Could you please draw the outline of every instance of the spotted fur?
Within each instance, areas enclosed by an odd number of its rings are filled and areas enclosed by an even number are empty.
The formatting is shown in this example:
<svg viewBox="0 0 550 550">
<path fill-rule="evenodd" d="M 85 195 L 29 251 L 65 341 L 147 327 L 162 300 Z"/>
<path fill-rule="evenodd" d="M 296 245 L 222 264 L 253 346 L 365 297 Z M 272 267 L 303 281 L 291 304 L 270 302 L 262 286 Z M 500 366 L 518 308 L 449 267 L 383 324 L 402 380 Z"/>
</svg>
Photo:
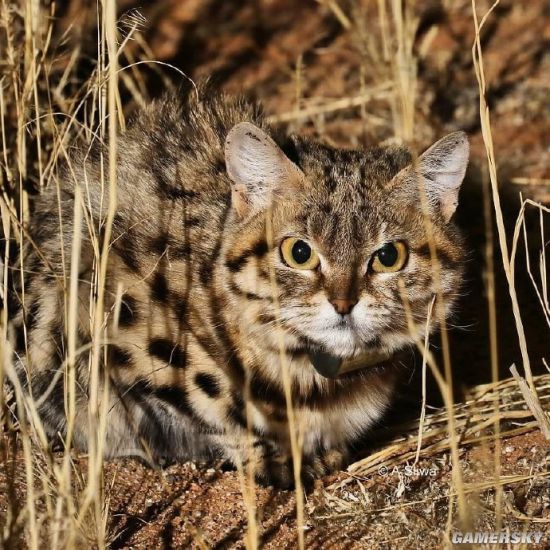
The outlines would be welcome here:
<svg viewBox="0 0 550 550">
<path fill-rule="evenodd" d="M 138 114 L 129 130 L 119 138 L 118 201 L 110 249 L 105 306 L 109 336 L 102 371 L 110 383 L 106 456 L 137 455 L 172 461 L 220 455 L 235 463 L 253 461 L 259 478 L 285 486 L 291 483 L 287 407 L 282 374 L 282 360 L 289 370 L 291 397 L 303 435 L 304 470 L 317 473 L 339 466 L 348 446 L 378 420 L 389 403 L 395 380 L 397 359 L 332 380 L 315 372 L 307 352 L 319 347 L 339 357 L 352 357 L 370 349 L 396 353 L 412 343 L 401 295 L 400 282 L 422 335 L 429 303 L 437 290 L 425 220 L 411 156 L 403 147 L 341 150 L 298 137 L 286 137 L 272 130 L 254 104 L 208 93 L 198 100 L 194 93 L 181 98 L 164 98 Z M 30 245 L 24 257 L 28 276 L 24 295 L 18 292 L 19 310 L 14 316 L 19 370 L 33 395 L 40 403 L 39 411 L 50 435 L 66 434 L 63 366 L 67 356 L 66 293 L 69 283 L 75 185 L 80 186 L 85 205 L 79 284 L 79 306 L 77 376 L 77 414 L 74 445 L 87 449 L 88 347 L 91 337 L 89 306 L 97 254 L 89 229 L 101 240 L 107 200 L 100 173 L 108 164 L 107 153 L 98 145 L 75 152 L 60 181 L 36 199 L 31 236 L 40 254 Z M 267 190 L 272 183 L 260 173 L 253 194 L 228 167 L 226 138 L 242 122 L 253 124 L 261 136 L 270 134 L 277 153 L 299 176 L 293 184 Z M 463 242 L 448 213 L 427 193 L 446 308 L 451 310 L 462 276 Z M 281 259 L 279 244 L 288 235 L 298 236 L 313 244 L 323 259 L 320 268 L 309 273 L 291 269 Z M 406 266 L 397 274 L 369 273 L 369 261 L 380 246 L 395 239 L 406 242 L 410 254 Z M 339 315 L 330 304 L 331 297 L 353 294 L 359 302 L 348 316 Z M 457 133 L 446 146 L 451 149 L 465 138 Z M 432 154 L 430 169 L 436 173 L 442 166 Z M 263 196 L 256 209 L 248 209 L 258 194 Z M 424 175 L 428 184 L 436 180 L 428 169 Z"/>
</svg>

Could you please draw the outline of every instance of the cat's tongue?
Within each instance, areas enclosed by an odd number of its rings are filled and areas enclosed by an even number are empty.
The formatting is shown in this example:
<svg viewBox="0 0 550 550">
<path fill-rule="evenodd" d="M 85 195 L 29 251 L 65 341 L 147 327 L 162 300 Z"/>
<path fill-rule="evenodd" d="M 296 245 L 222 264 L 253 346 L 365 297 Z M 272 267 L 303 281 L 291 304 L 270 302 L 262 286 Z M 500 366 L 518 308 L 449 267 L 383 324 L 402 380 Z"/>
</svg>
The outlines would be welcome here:
<svg viewBox="0 0 550 550">
<path fill-rule="evenodd" d="M 336 378 L 343 374 L 377 365 L 389 359 L 391 354 L 380 351 L 373 351 L 365 353 L 353 359 L 341 359 L 321 350 L 311 350 L 309 354 L 310 361 L 318 373 L 327 378 Z"/>
</svg>

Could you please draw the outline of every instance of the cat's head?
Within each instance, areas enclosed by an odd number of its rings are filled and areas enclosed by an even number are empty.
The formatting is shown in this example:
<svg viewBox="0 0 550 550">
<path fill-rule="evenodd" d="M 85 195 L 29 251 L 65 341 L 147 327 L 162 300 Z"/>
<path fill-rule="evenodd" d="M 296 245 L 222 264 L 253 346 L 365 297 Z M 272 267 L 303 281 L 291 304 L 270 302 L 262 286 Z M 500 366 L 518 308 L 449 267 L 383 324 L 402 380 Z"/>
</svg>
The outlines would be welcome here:
<svg viewBox="0 0 550 550">
<path fill-rule="evenodd" d="M 235 219 L 226 252 L 230 288 L 243 299 L 261 304 L 258 323 L 264 323 L 266 333 L 280 325 L 286 332 L 289 346 L 311 345 L 339 357 L 352 357 L 369 350 L 392 352 L 413 342 L 408 321 L 407 307 L 422 336 L 431 302 L 440 288 L 447 313 L 451 308 L 459 291 L 462 276 L 463 244 L 459 233 L 451 219 L 457 205 L 458 194 L 468 162 L 469 148 L 465 133 L 457 132 L 444 137 L 415 160 L 404 148 L 376 148 L 363 151 L 339 150 L 295 137 L 282 148 L 262 130 L 247 122 L 234 126 L 226 140 L 226 166 L 232 185 L 232 203 Z"/>
</svg>

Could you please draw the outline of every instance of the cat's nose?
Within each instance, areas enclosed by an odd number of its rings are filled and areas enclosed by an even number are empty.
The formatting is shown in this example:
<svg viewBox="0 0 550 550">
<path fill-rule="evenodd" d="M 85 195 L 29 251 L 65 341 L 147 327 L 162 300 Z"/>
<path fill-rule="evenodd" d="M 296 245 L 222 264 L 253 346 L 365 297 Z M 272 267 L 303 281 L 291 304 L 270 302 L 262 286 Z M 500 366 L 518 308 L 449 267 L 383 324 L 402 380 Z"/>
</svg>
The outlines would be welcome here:
<svg viewBox="0 0 550 550">
<path fill-rule="evenodd" d="M 357 301 L 356 299 L 342 298 L 335 298 L 330 301 L 334 308 L 337 313 L 344 315 L 351 313 L 352 309 L 356 305 Z"/>
</svg>

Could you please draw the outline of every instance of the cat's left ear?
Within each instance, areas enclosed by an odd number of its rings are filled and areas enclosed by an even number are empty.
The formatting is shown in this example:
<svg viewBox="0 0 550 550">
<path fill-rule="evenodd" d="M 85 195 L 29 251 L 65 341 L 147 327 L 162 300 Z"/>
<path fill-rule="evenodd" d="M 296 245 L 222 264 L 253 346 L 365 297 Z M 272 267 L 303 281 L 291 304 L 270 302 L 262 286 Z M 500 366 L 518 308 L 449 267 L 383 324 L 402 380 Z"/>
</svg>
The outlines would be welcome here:
<svg viewBox="0 0 550 550">
<path fill-rule="evenodd" d="M 259 128 L 249 122 L 243 122 L 234 126 L 230 131 L 225 142 L 225 157 L 227 173 L 232 181 L 232 203 L 239 216 L 243 217 L 267 208 L 272 197 L 281 191 L 299 183 L 304 177 L 300 169 L 289 159 L 272 138 Z"/>
<path fill-rule="evenodd" d="M 469 156 L 469 144 L 466 134 L 459 130 L 444 137 L 433 145 L 418 158 L 415 164 L 417 174 L 421 175 L 430 206 L 440 211 L 445 221 L 449 221 L 456 209 L 458 202 L 458 194 L 467 168 Z"/>
</svg>

